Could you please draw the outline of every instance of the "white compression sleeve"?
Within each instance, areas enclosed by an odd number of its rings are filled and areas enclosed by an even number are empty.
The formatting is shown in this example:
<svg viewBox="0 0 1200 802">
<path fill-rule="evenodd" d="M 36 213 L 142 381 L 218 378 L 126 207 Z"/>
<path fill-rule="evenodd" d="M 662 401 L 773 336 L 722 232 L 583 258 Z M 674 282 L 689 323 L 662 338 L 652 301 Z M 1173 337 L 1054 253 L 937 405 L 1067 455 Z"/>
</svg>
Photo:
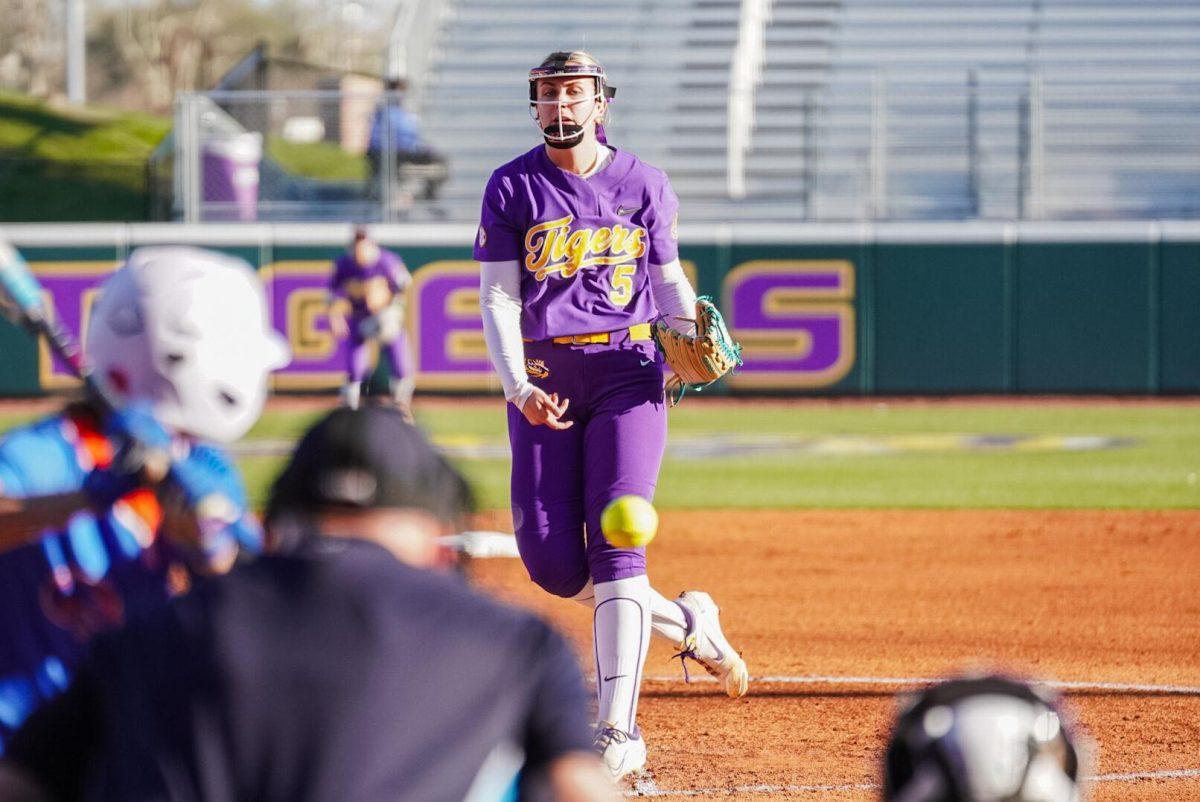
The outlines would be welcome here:
<svg viewBox="0 0 1200 802">
<path fill-rule="evenodd" d="M 657 307 L 670 327 L 682 333 L 693 334 L 693 325 L 690 321 L 695 315 L 696 294 L 689 281 L 679 261 L 676 259 L 664 265 L 648 264 L 649 276 L 652 291 Z"/>
<path fill-rule="evenodd" d="M 484 333 L 491 361 L 500 379 L 506 400 L 521 408 L 535 387 L 526 378 L 524 359 L 524 347 L 520 325 L 522 307 L 520 297 L 520 268 L 518 262 L 514 260 L 501 262 L 480 262 L 480 302 Z"/>
<path fill-rule="evenodd" d="M 679 604 L 666 598 L 651 586 L 649 592 L 652 633 L 664 639 L 674 648 L 681 650 L 688 633 L 688 620 Z M 595 594 L 593 582 L 590 578 L 582 590 L 571 599 L 592 610 L 595 605 Z"/>
</svg>

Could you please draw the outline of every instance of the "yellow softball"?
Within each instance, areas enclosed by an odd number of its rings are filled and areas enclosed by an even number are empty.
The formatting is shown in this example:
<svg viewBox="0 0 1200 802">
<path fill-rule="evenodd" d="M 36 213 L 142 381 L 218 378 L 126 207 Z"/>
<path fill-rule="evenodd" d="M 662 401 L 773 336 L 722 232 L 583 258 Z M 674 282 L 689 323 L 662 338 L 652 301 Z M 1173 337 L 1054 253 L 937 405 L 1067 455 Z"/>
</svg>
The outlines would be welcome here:
<svg viewBox="0 0 1200 802">
<path fill-rule="evenodd" d="M 611 544 L 620 548 L 630 548 L 644 546 L 651 542 L 656 535 L 659 521 L 657 511 L 649 501 L 637 495 L 623 495 L 610 502 L 603 511 L 601 518 L 601 527 L 606 538 Z"/>
</svg>

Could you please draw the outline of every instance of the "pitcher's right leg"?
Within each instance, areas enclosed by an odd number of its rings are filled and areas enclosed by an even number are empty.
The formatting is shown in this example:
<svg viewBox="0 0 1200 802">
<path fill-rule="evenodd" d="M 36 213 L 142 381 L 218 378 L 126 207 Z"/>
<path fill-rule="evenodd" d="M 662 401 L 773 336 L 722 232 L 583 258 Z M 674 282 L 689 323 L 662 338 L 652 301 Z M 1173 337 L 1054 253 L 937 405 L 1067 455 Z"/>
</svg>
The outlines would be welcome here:
<svg viewBox="0 0 1200 802">
<path fill-rule="evenodd" d="M 562 431 L 530 424 L 519 410 L 509 403 L 507 412 L 512 460 L 512 469 L 510 490 L 514 528 L 519 552 L 532 581 L 554 595 L 570 598 L 579 593 L 589 581 L 589 570 L 585 547 L 584 524 L 582 445 L 584 426 L 578 424 Z"/>
</svg>

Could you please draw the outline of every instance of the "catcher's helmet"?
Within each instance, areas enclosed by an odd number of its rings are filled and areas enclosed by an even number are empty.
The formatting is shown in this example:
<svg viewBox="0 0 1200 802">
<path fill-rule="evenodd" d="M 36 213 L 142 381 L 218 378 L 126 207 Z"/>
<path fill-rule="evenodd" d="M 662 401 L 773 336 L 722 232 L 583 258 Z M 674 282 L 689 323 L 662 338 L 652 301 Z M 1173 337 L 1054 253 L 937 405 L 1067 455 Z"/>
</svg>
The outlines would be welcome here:
<svg viewBox="0 0 1200 802">
<path fill-rule="evenodd" d="M 242 436 L 259 417 L 266 398 L 268 372 L 288 363 L 290 355 L 286 342 L 270 326 L 264 290 L 253 270 L 243 260 L 212 251 L 187 247 L 146 247 L 134 251 L 123 266 L 104 282 L 90 316 L 84 350 L 96 376 L 121 398 L 151 401 L 160 420 L 170 428 L 201 438 L 228 443 Z"/>
<path fill-rule="evenodd" d="M 921 692 L 900 714 L 889 740 L 884 766 L 884 799 L 888 802 L 1076 802 L 1079 798 L 1079 762 L 1075 745 L 1052 697 L 1022 682 L 996 675 L 952 679 Z"/>
<path fill-rule="evenodd" d="M 537 84 L 540 79 L 590 77 L 594 79 L 595 89 L 593 95 L 575 102 L 591 100 L 596 103 L 588 118 L 597 113 L 597 109 L 605 108 L 616 95 L 616 88 L 608 85 L 606 72 L 601 64 L 591 55 L 583 51 L 558 51 L 550 54 L 537 66 L 531 69 L 528 76 L 530 113 L 537 124 L 537 106 L 542 105 L 569 105 L 558 100 L 539 100 L 537 93 Z M 572 147 L 582 139 L 583 124 L 564 124 L 560 121 L 557 125 L 551 125 L 541 130 L 547 143 L 553 147 Z M 597 123 L 597 137 L 601 142 L 605 141 L 603 125 Z"/>
</svg>

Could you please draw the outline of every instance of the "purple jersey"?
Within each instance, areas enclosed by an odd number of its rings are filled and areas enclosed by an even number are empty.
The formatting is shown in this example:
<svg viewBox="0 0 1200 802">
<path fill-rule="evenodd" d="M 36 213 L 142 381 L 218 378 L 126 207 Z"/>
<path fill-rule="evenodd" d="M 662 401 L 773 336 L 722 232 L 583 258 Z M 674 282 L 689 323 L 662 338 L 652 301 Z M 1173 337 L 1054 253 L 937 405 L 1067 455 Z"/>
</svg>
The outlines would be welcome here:
<svg viewBox="0 0 1200 802">
<path fill-rule="evenodd" d="M 654 320 L 659 314 L 653 299 L 646 265 L 668 263 L 677 258 L 676 224 L 678 201 L 664 172 L 615 147 L 612 160 L 601 171 L 586 179 L 556 167 L 541 144 L 495 171 L 486 187 L 474 253 L 476 261 L 517 261 L 521 264 L 522 335 L 535 341 L 569 335 L 611 331 Z"/>
<path fill-rule="evenodd" d="M 411 276 L 403 261 L 396 253 L 380 248 L 379 257 L 373 265 L 364 268 L 359 266 L 352 253 L 345 254 L 335 260 L 333 274 L 330 280 L 329 288 L 333 295 L 351 301 L 353 316 L 369 316 L 365 299 L 367 283 L 373 279 L 381 278 L 387 282 L 389 288 L 393 294 L 406 290 L 411 281 Z"/>
</svg>

